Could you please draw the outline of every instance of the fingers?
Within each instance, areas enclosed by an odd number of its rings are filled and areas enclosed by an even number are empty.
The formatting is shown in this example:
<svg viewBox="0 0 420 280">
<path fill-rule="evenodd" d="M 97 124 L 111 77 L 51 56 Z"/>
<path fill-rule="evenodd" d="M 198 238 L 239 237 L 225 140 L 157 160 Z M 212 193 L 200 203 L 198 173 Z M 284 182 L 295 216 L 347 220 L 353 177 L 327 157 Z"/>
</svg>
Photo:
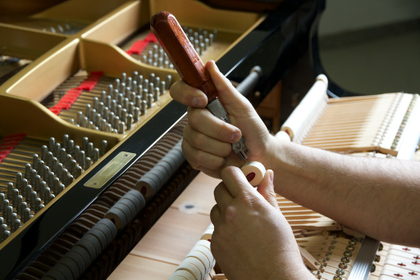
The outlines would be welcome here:
<svg viewBox="0 0 420 280">
<path fill-rule="evenodd" d="M 207 96 L 201 91 L 195 88 L 191 87 L 183 81 L 181 80 L 175 83 L 171 86 L 170 93 L 173 99 L 187 106 L 190 106 L 198 108 L 204 108 L 207 104 Z"/>
<path fill-rule="evenodd" d="M 221 211 L 218 205 L 216 203 L 211 210 L 210 213 L 210 218 L 211 222 L 215 225 L 218 225 L 220 223 L 221 219 Z"/>
<path fill-rule="evenodd" d="M 192 147 L 196 149 L 203 150 L 201 151 L 212 153 L 216 156 L 222 157 L 226 157 L 231 151 L 231 145 L 225 142 L 217 140 L 199 132 L 188 125 L 185 126 L 183 136 L 185 141 Z"/>
<path fill-rule="evenodd" d="M 222 142 L 235 143 L 241 139 L 242 135 L 240 129 L 232 125 L 227 123 L 220 119 L 213 116 L 210 111 L 203 109 L 195 109 L 190 107 L 188 110 L 188 121 L 189 125 L 197 131 L 209 136 Z"/>
<path fill-rule="evenodd" d="M 254 108 L 244 96 L 235 89 L 231 83 L 219 70 L 216 65 L 214 61 L 210 61 L 206 63 L 206 68 L 210 75 L 212 80 L 215 85 L 218 92 L 218 97 L 225 108 L 228 112 L 234 116 L 241 117 L 247 117 L 254 112 Z"/>
<path fill-rule="evenodd" d="M 274 176 L 274 172 L 271 170 L 267 170 L 262 182 L 258 186 L 257 190 L 274 208 L 279 209 L 277 201 L 276 192 L 275 194 L 273 182 Z"/>
<path fill-rule="evenodd" d="M 213 153 L 209 153 L 204 151 L 200 149 L 197 149 L 190 145 L 187 141 L 182 141 L 182 149 L 185 157 L 192 167 L 199 170 L 204 171 L 201 167 L 204 167 L 205 169 L 214 170 L 221 168 L 225 163 L 224 157 L 214 155 Z"/>
<path fill-rule="evenodd" d="M 221 177 L 227 188 L 227 189 L 233 198 L 237 197 L 245 193 L 254 191 L 253 187 L 251 186 L 242 171 L 237 167 L 231 166 L 227 166 L 229 167 L 224 168 L 221 173 Z"/>
<path fill-rule="evenodd" d="M 215 188 L 214 193 L 214 197 L 217 204 L 220 205 L 220 210 L 225 209 L 231 202 L 233 198 L 231 194 L 228 190 L 225 184 L 222 182 Z"/>
</svg>

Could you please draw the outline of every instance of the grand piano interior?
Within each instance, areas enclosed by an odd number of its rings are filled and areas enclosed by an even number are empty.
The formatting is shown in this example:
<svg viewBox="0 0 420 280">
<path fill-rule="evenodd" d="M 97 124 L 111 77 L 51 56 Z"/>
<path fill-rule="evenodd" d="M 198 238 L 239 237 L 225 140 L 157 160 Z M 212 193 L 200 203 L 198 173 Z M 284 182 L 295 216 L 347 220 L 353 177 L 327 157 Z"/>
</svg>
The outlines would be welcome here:
<svg viewBox="0 0 420 280">
<path fill-rule="evenodd" d="M 325 6 L 324 0 L 276 1 L 198 1 L 194 0 L 104 1 L 59 0 L 44 3 L 38 7 L 23 4 L 15 7 L 4 1 L 4 8 L 14 12 L 1 14 L 0 33 L 0 243 L 0 279 L 167 279 L 179 269 L 187 254 L 201 238 L 208 239 L 209 211 L 214 203 L 212 192 L 218 181 L 197 173 L 185 161 L 179 146 L 185 121 L 186 108 L 170 99 L 169 88 L 179 77 L 150 31 L 149 22 L 152 15 L 161 10 L 167 10 L 175 15 L 204 61 L 213 59 L 234 85 L 239 85 L 256 65 L 262 68 L 261 76 L 242 93 L 250 99 L 272 132 L 276 133 L 323 70 L 319 65 L 316 30 Z M 301 244 L 327 236 L 328 242 L 351 243 L 361 255 L 367 255 L 358 267 L 364 278 L 348 278 L 351 270 L 325 261 L 325 252 L 309 253 L 306 259 L 308 267 L 321 279 L 377 279 L 368 273 L 380 243 L 342 227 L 328 218 L 306 209 L 300 209 L 311 218 L 290 218 L 290 222 Z M 209 263 L 201 279 L 224 279 L 222 274 L 207 255 Z M 279 206 L 300 208 L 279 196 Z M 355 251 L 352 265 L 358 257 Z M 391 250 L 387 243 L 385 251 Z"/>
</svg>

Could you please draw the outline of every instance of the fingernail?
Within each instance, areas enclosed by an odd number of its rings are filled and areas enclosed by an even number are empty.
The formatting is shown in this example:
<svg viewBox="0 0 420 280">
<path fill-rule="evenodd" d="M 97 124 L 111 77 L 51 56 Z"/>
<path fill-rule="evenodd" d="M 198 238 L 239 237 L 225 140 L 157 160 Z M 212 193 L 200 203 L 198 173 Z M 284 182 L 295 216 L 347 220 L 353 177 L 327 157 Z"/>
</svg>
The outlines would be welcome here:
<svg viewBox="0 0 420 280">
<path fill-rule="evenodd" d="M 232 142 L 235 143 L 239 141 L 240 133 L 237 131 L 235 131 L 232 135 Z"/>
<path fill-rule="evenodd" d="M 193 106 L 196 107 L 200 108 L 205 106 L 203 99 L 199 97 L 195 97 L 194 99 L 193 97 Z"/>
<path fill-rule="evenodd" d="M 269 175 L 270 182 L 271 181 L 273 184 L 274 177 L 274 173 L 271 169 Z"/>
</svg>

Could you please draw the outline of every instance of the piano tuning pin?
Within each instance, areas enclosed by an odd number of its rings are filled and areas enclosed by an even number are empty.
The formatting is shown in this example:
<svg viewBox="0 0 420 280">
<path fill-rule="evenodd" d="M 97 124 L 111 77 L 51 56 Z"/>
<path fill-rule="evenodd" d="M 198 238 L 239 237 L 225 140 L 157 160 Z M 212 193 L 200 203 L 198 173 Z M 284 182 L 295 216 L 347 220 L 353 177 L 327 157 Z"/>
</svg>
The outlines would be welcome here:
<svg viewBox="0 0 420 280">
<path fill-rule="evenodd" d="M 133 74 L 133 83 L 134 81 L 137 82 L 138 81 L 138 77 L 139 75 L 138 71 L 134 71 Z"/>
<path fill-rule="evenodd" d="M 53 151 L 55 146 L 55 139 L 54 137 L 50 137 L 49 142 L 49 151 Z"/>
<path fill-rule="evenodd" d="M 49 203 L 49 198 L 51 194 L 51 189 L 47 186 L 45 186 L 45 188 L 43 192 L 43 196 L 41 197 L 45 204 Z M 22 202 L 22 210 L 22 212 L 25 208 L 23 206 L 24 206 Z"/>
<path fill-rule="evenodd" d="M 100 157 L 100 153 L 98 148 L 95 148 L 93 152 L 93 160 L 94 162 L 98 161 Z"/>
<path fill-rule="evenodd" d="M 29 179 L 31 175 L 31 169 L 32 169 L 30 164 L 28 163 L 26 163 L 25 166 L 25 178 Z"/>
<path fill-rule="evenodd" d="M 74 173 L 74 178 L 76 179 L 80 176 L 82 172 L 82 168 L 81 166 L 77 166 Z"/>
<path fill-rule="evenodd" d="M 166 89 L 166 83 L 165 81 L 161 81 L 159 85 L 160 89 L 160 94 L 163 95 L 165 93 Z"/>
<path fill-rule="evenodd" d="M 127 80 L 127 73 L 123 72 L 121 75 L 121 83 L 125 83 Z"/>
<path fill-rule="evenodd" d="M 37 194 L 35 190 L 31 190 L 31 192 L 29 194 L 29 199 L 31 207 L 32 208 L 34 207 L 37 196 Z"/>
<path fill-rule="evenodd" d="M 215 40 L 214 34 L 210 33 L 208 36 L 209 42 L 209 46 L 212 46 Z"/>
<path fill-rule="evenodd" d="M 51 171 L 50 171 L 48 176 L 48 180 L 47 182 L 46 180 L 47 184 L 51 185 L 55 184 L 54 183 L 55 174 Z"/>
<path fill-rule="evenodd" d="M 24 194 L 25 194 L 27 186 L 28 186 L 28 180 L 24 178 L 22 180 L 22 187 L 21 192 L 22 190 L 22 195 L 25 196 Z"/>
<path fill-rule="evenodd" d="M 42 206 L 42 202 L 40 198 L 38 196 L 35 200 L 34 207 L 34 211 L 35 213 L 39 212 L 42 208 L 43 204 Z"/>
<path fill-rule="evenodd" d="M 41 184 L 42 180 L 41 176 L 37 174 L 35 177 L 35 180 L 34 187 L 37 192 L 39 192 L 41 188 Z"/>
<path fill-rule="evenodd" d="M 66 155 L 67 153 L 65 148 L 61 148 L 57 156 L 59 162 L 64 162 L 66 157 Z"/>
<path fill-rule="evenodd" d="M 147 102 L 146 100 L 142 100 L 141 107 L 141 115 L 145 115 L 147 111 Z"/>
<path fill-rule="evenodd" d="M 13 192 L 12 197 L 12 202 L 15 207 L 19 204 L 18 203 L 19 191 L 17 189 L 13 189 L 12 194 Z"/>
<path fill-rule="evenodd" d="M 148 88 L 148 92 L 153 95 L 154 93 L 154 83 L 153 82 L 149 82 Z"/>
<path fill-rule="evenodd" d="M 140 113 L 140 109 L 139 107 L 135 107 L 134 109 L 133 116 L 133 120 L 135 123 L 139 121 Z"/>
<path fill-rule="evenodd" d="M 142 96 L 143 100 L 147 100 L 148 90 L 149 89 L 145 88 L 143 90 Z"/>
<path fill-rule="evenodd" d="M 48 199 L 47 197 L 48 203 L 52 201 L 55 197 L 55 195 L 51 193 L 50 192 Z"/>
<path fill-rule="evenodd" d="M 167 75 L 165 83 L 166 85 L 166 89 L 169 90 L 172 83 L 172 77 L 171 75 Z"/>
<path fill-rule="evenodd" d="M 107 88 L 107 90 L 104 101 L 108 99 L 108 97 L 112 97 L 113 95 L 114 90 L 114 86 L 111 84 L 109 84 Z"/>
<path fill-rule="evenodd" d="M 55 171 L 56 173 L 58 164 L 58 160 L 57 158 L 53 156 L 51 162 L 51 169 L 54 173 Z"/>
<path fill-rule="evenodd" d="M 102 131 L 106 131 L 106 126 L 107 124 L 106 119 L 102 119 L 99 125 L 99 130 Z"/>
<path fill-rule="evenodd" d="M 156 76 L 155 73 L 150 73 L 149 78 L 149 83 L 154 83 L 155 81 Z M 157 50 L 157 46 L 155 44 L 154 48 Z"/>
<path fill-rule="evenodd" d="M 120 91 L 120 95 L 121 93 L 124 97 L 125 96 L 129 89 L 125 83 L 121 83 Z"/>
<path fill-rule="evenodd" d="M 114 80 L 114 83 L 113 87 L 115 93 L 115 90 L 118 92 L 120 88 L 120 78 L 119 80 L 118 78 Z"/>
<path fill-rule="evenodd" d="M 66 180 L 67 182 L 67 186 L 71 184 L 74 180 L 74 179 L 73 175 L 69 174 L 68 175 Z"/>
<path fill-rule="evenodd" d="M 154 101 L 157 102 L 159 99 L 160 94 L 160 90 L 159 87 L 156 87 L 154 90 L 154 95 L 153 93 L 154 97 Z"/>
<path fill-rule="evenodd" d="M 7 200 L 4 193 L 0 193 L 0 211 L 3 211 L 4 207 L 4 201 Z"/>
<path fill-rule="evenodd" d="M 3 215 L 5 218 L 8 224 L 11 224 L 12 221 L 13 207 L 9 205 L 3 209 L 6 209 L 3 211 Z"/>
<path fill-rule="evenodd" d="M 27 206 L 24 210 L 23 208 L 22 214 L 24 223 L 28 221 L 31 217 L 32 216 L 31 213 L 30 209 Z"/>
<path fill-rule="evenodd" d="M 113 126 L 114 128 L 118 128 L 120 121 L 119 115 L 118 117 L 117 114 L 114 118 L 113 122 Z"/>
<path fill-rule="evenodd" d="M 13 233 L 14 229 L 15 230 L 14 226 L 14 222 L 18 219 L 17 215 L 14 211 L 13 213 L 13 207 L 12 209 L 12 213 L 10 213 L 10 227 Z"/>
<path fill-rule="evenodd" d="M 125 123 L 121 121 L 119 121 L 118 126 L 118 134 L 125 134 Z"/>
<path fill-rule="evenodd" d="M 122 108 L 121 110 L 121 114 L 120 117 L 123 122 L 126 122 L 127 120 L 127 113 L 128 113 L 126 108 Z"/>
<path fill-rule="evenodd" d="M 60 182 L 58 177 L 54 177 L 54 178 L 51 185 L 50 185 L 53 191 L 56 192 L 58 191 L 58 189 Z"/>
<path fill-rule="evenodd" d="M 147 108 L 151 108 L 153 103 L 153 96 L 150 92 L 147 96 Z"/>
<path fill-rule="evenodd" d="M 144 79 L 143 75 L 139 75 L 138 77 L 137 84 L 140 85 L 138 86 L 143 85 L 143 79 Z"/>
<path fill-rule="evenodd" d="M 75 171 L 77 166 L 77 163 L 75 159 L 72 159 L 71 162 L 69 170 L 69 173 L 74 174 Z"/>
<path fill-rule="evenodd" d="M 85 163 L 86 154 L 89 154 L 89 152 L 81 151 L 80 152 L 77 158 L 77 162 L 79 165 L 83 165 L 84 161 Z M 88 149 L 89 151 L 89 148 Z"/>
<path fill-rule="evenodd" d="M 84 170 L 88 170 L 86 169 L 90 168 L 91 164 L 91 159 L 90 157 L 86 157 L 85 160 L 84 166 Z"/>
<path fill-rule="evenodd" d="M 20 190 L 22 187 L 23 182 L 22 184 L 23 178 L 22 173 L 18 172 L 17 174 L 16 172 L 16 188 Z"/>
<path fill-rule="evenodd" d="M 99 114 L 103 115 L 104 113 L 104 109 L 105 107 L 104 102 L 100 101 L 102 102 L 99 102 L 98 109 Z"/>
<path fill-rule="evenodd" d="M 86 151 L 89 140 L 88 137 L 83 137 L 82 142 L 81 150 L 85 150 Z"/>
<path fill-rule="evenodd" d="M 7 197 L 10 201 L 13 197 L 13 183 L 9 182 L 7 186 Z"/>
<path fill-rule="evenodd" d="M 16 199 L 16 210 L 17 214 L 21 215 L 22 213 L 22 207 L 21 207 L 23 202 L 23 198 L 22 195 L 19 194 Z"/>
<path fill-rule="evenodd" d="M 116 115 L 121 119 L 122 110 L 123 108 L 121 104 L 118 104 L 116 110 Z"/>
<path fill-rule="evenodd" d="M 89 142 L 87 146 L 86 156 L 91 156 L 93 154 L 94 146 L 92 142 Z"/>
<path fill-rule="evenodd" d="M 45 145 L 44 144 L 41 148 L 41 158 L 44 162 L 45 161 L 48 151 L 48 147 Z"/>
<path fill-rule="evenodd" d="M 128 106 L 127 111 L 129 114 L 133 114 L 134 113 L 134 109 L 135 105 L 134 107 L 134 102 L 129 102 L 127 108 Z"/>
<path fill-rule="evenodd" d="M 106 153 L 107 147 L 107 142 L 106 140 L 102 140 L 101 143 L 100 152 L 100 156 L 102 156 Z"/>
<path fill-rule="evenodd" d="M 126 118 L 126 122 L 127 130 L 130 130 L 132 128 L 133 118 L 132 114 L 128 114 Z"/>
<path fill-rule="evenodd" d="M 33 154 L 33 158 L 32 167 L 35 169 L 37 169 L 39 160 L 39 158 L 38 154 Z"/>
<path fill-rule="evenodd" d="M 134 103 L 135 101 L 136 96 L 136 92 L 135 91 L 131 91 L 128 97 L 129 103 L 130 105 L 130 103 Z M 137 86 L 136 87 L 137 89 Z"/>
<path fill-rule="evenodd" d="M 93 102 L 93 108 L 97 110 L 98 110 L 99 106 L 99 101 L 98 97 L 94 97 Z"/>
<path fill-rule="evenodd" d="M 98 113 L 95 118 L 94 123 L 95 126 L 99 127 L 101 123 L 102 118 L 101 114 Z"/>
<path fill-rule="evenodd" d="M 154 80 L 154 85 L 159 86 L 161 81 L 160 77 L 156 76 Z"/>
</svg>

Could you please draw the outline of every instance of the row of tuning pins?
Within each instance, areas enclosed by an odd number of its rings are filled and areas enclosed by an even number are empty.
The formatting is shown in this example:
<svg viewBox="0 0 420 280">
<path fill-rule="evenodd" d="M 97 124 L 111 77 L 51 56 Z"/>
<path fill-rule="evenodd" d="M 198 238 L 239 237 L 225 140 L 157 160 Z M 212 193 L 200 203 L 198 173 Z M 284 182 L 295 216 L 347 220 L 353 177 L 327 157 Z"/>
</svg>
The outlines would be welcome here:
<svg viewBox="0 0 420 280">
<path fill-rule="evenodd" d="M 60 34 L 73 34 L 77 32 L 82 29 L 82 26 L 76 26 L 75 24 L 71 23 L 60 23 L 58 24 L 49 26 L 49 27 L 42 28 L 43 33 L 44 32 L 48 32 Z"/>
<path fill-rule="evenodd" d="M 218 34 L 217 30 L 208 31 L 201 28 L 196 28 L 198 29 L 187 27 L 189 26 L 184 26 L 183 29 L 185 33 L 194 47 L 196 51 L 199 55 L 203 55 L 204 51 L 205 51 L 216 41 L 217 35 Z"/>
<path fill-rule="evenodd" d="M 168 74 L 164 81 L 153 73 L 147 78 L 135 71 L 132 77 L 127 77 L 127 73 L 123 73 L 119 79 L 115 79 L 114 84 L 109 84 L 106 91 L 102 91 L 100 98 L 95 97 L 92 104 L 87 104 L 84 112 L 78 111 L 76 118 L 76 125 L 88 128 L 111 133 L 123 134 L 139 121 L 141 116 L 145 115 L 148 109 L 152 107 L 153 103 L 159 101 L 160 96 L 164 95 L 172 83 L 172 76 Z"/>
<path fill-rule="evenodd" d="M 182 28 L 189 39 L 194 48 L 199 55 L 203 55 L 206 50 L 215 42 L 217 35 L 217 30 L 209 31 L 201 29 L 202 28 L 194 29 L 186 26 Z M 173 69 L 174 67 L 163 48 L 159 43 L 155 43 L 157 44 L 152 44 L 152 48 L 150 48 L 146 51 L 144 51 L 140 59 L 140 62 L 160 68 L 164 68 Z"/>
<path fill-rule="evenodd" d="M 32 164 L 28 163 L 25 166 L 24 173 L 17 172 L 15 182 L 8 182 L 6 193 L 0 193 L 0 211 L 2 215 L 0 217 L 0 242 L 5 240 L 9 235 L 20 227 L 29 220 L 39 211 L 60 193 L 105 153 L 107 148 L 107 143 L 105 140 L 101 142 L 101 148 L 95 148 L 88 138 L 84 137 L 80 146 L 74 144 L 74 140 L 70 139 L 68 135 L 64 135 L 61 143 L 57 142 L 53 137 L 50 138 L 48 145 L 42 145 L 40 154 L 34 154 Z"/>
</svg>

